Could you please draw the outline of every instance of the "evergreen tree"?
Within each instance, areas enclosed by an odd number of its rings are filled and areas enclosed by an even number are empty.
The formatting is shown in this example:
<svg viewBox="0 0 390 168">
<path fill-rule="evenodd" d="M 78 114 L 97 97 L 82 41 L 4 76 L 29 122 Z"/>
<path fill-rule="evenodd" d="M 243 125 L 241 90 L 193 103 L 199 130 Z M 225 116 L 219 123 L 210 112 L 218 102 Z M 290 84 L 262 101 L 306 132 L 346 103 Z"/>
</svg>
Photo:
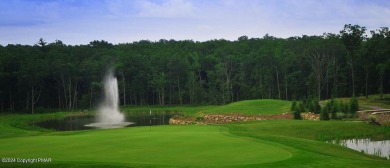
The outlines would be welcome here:
<svg viewBox="0 0 390 168">
<path fill-rule="evenodd" d="M 350 97 L 349 104 L 349 112 L 351 116 L 351 117 L 355 117 L 356 113 L 359 109 L 359 106 L 358 101 L 356 97 L 352 97 L 351 99 Z"/>
<path fill-rule="evenodd" d="M 299 105 L 299 111 L 301 112 L 305 112 L 305 107 L 303 102 L 300 102 Z"/>
<path fill-rule="evenodd" d="M 316 114 L 319 114 L 321 111 L 321 107 L 318 100 L 315 99 L 313 102 L 314 104 L 314 111 L 312 111 Z"/>
<path fill-rule="evenodd" d="M 309 111 L 314 113 L 315 110 L 314 105 L 314 101 L 312 100 L 311 99 L 308 103 L 308 107 Z"/>
<path fill-rule="evenodd" d="M 301 120 L 302 118 L 300 110 L 296 109 L 293 114 L 295 120 Z"/>
<path fill-rule="evenodd" d="M 297 102 L 295 99 L 292 103 L 290 110 L 293 111 L 295 111 L 296 110 Z"/>
<path fill-rule="evenodd" d="M 329 120 L 329 106 L 327 105 L 323 108 L 322 108 L 320 116 L 320 120 Z"/>
</svg>

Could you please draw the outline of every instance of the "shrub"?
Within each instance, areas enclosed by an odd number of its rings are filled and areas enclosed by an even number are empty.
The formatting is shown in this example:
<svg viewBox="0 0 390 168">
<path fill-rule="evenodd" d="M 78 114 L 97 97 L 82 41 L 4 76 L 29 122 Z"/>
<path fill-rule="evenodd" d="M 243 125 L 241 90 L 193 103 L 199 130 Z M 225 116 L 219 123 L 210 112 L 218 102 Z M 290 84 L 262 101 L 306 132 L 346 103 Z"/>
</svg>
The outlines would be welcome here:
<svg viewBox="0 0 390 168">
<path fill-rule="evenodd" d="M 374 115 L 370 115 L 369 118 L 370 122 L 375 123 L 377 119 L 378 118 Z"/>
<path fill-rule="evenodd" d="M 336 112 L 334 113 L 340 112 L 340 109 L 338 101 L 335 100 L 332 106 L 332 112 Z"/>
<path fill-rule="evenodd" d="M 349 112 L 352 116 L 356 116 L 355 115 L 359 108 L 359 106 L 357 98 L 353 97 L 351 99 L 350 97 L 349 104 Z"/>
<path fill-rule="evenodd" d="M 346 118 L 346 114 L 342 112 L 337 112 L 336 115 L 336 119 L 340 120 L 344 118 Z"/>
<path fill-rule="evenodd" d="M 305 110 L 304 103 L 302 102 L 300 103 L 299 104 L 299 112 L 305 112 Z"/>
<path fill-rule="evenodd" d="M 331 114 L 331 119 L 337 119 L 336 113 L 338 110 L 336 101 L 332 98 L 331 101 L 326 105 L 328 106 L 328 110 Z"/>
<path fill-rule="evenodd" d="M 296 109 L 297 103 L 295 99 L 292 103 L 290 110 L 293 111 L 297 110 Z"/>
<path fill-rule="evenodd" d="M 329 105 L 328 104 L 323 108 L 322 109 L 320 115 L 320 120 L 329 120 Z"/>
<path fill-rule="evenodd" d="M 303 119 L 302 118 L 301 113 L 297 108 L 293 113 L 294 119 L 299 120 Z"/>
<path fill-rule="evenodd" d="M 314 110 L 312 111 L 316 114 L 319 114 L 321 111 L 321 107 L 318 100 L 316 98 L 313 102 L 314 106 Z"/>
<path fill-rule="evenodd" d="M 204 119 L 204 117 L 202 116 L 196 116 L 196 121 L 203 121 Z"/>
<path fill-rule="evenodd" d="M 308 108 L 310 112 L 314 112 L 314 103 L 316 103 L 312 100 L 311 99 L 308 103 Z"/>
<path fill-rule="evenodd" d="M 350 111 L 349 110 L 348 103 L 343 103 L 342 100 L 339 104 L 339 107 L 340 111 L 346 114 Z"/>
</svg>

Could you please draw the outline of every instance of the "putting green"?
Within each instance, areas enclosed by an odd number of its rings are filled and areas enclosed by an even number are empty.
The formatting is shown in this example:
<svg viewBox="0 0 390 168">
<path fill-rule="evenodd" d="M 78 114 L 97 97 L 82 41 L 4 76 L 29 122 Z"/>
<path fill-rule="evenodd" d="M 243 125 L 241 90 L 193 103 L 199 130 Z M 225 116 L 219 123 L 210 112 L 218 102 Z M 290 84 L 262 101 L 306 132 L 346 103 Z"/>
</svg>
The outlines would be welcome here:
<svg viewBox="0 0 390 168">
<path fill-rule="evenodd" d="M 243 165 L 274 162 L 287 159 L 291 157 L 291 153 L 267 141 L 258 140 L 242 137 L 236 137 L 231 135 L 217 126 L 155 126 L 150 132 L 149 127 L 139 127 L 105 130 L 99 130 L 80 132 L 70 135 L 63 135 L 35 136 L 0 139 L 0 157 L 15 158 L 52 158 L 52 163 L 59 162 L 65 163 L 78 162 L 93 162 L 136 165 L 164 166 L 220 166 Z"/>
</svg>

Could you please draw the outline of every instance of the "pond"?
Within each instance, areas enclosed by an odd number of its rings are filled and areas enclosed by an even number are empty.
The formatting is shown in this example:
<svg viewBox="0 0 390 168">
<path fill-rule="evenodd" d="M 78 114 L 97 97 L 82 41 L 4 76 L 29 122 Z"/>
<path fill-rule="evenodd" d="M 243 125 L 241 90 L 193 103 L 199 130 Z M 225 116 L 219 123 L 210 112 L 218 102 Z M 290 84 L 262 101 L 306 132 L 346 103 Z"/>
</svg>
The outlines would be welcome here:
<svg viewBox="0 0 390 168">
<path fill-rule="evenodd" d="M 90 115 L 85 116 L 71 117 L 66 117 L 63 119 L 55 119 L 34 123 L 32 124 L 34 125 L 49 129 L 59 130 L 60 131 L 71 131 L 80 130 L 97 129 L 94 127 L 89 127 L 85 125 L 87 125 L 96 122 L 95 116 Z M 138 112 L 136 113 L 126 113 L 126 122 L 131 122 L 131 124 L 126 127 L 142 126 L 167 125 L 169 124 L 169 119 L 173 116 L 178 115 L 182 115 L 178 113 L 171 113 L 167 112 L 155 113 L 150 116 L 149 113 Z"/>
<path fill-rule="evenodd" d="M 347 147 L 354 150 L 368 154 L 377 156 L 382 157 L 388 159 L 390 159 L 390 140 L 375 141 L 368 138 L 369 139 L 357 139 L 341 140 L 337 141 L 335 140 L 331 142 L 334 144 L 338 144 L 342 146 Z"/>
</svg>

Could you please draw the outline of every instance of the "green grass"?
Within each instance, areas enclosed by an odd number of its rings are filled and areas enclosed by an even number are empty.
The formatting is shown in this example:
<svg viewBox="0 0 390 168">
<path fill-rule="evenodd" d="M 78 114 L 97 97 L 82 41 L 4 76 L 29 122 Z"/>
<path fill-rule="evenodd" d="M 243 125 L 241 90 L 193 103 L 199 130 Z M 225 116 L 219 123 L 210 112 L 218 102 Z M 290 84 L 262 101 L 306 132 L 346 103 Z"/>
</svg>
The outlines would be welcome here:
<svg viewBox="0 0 390 168">
<path fill-rule="evenodd" d="M 105 162 L 105 164 L 126 164 L 136 166 L 215 166 L 246 165 L 273 162 L 290 158 L 292 154 L 281 148 L 273 145 L 269 142 L 232 136 L 230 134 L 216 126 L 156 126 L 150 132 L 149 127 L 144 127 L 104 130 L 99 130 L 84 132 L 72 135 L 63 135 L 59 134 L 55 135 L 35 136 L 11 138 L 0 139 L 0 157 L 25 158 L 29 158 L 50 157 L 55 162 L 67 163 L 78 162 Z"/>
<path fill-rule="evenodd" d="M 271 99 L 260 99 L 256 100 L 247 100 L 236 102 L 230 104 L 224 105 L 193 106 L 128 106 L 121 109 L 124 112 L 149 112 L 150 109 L 153 112 L 180 112 L 186 115 L 194 115 L 198 113 L 230 113 L 253 114 L 260 114 L 265 115 L 276 114 L 280 114 L 286 112 L 288 112 L 291 105 L 290 101 L 277 100 Z"/>
<path fill-rule="evenodd" d="M 63 117 L 68 113 L 53 113 L 49 114 L 25 115 L 0 115 L 0 157 L 15 158 L 52 158 L 52 163 L 21 164 L 17 163 L 0 163 L 0 167 L 390 167 L 390 161 L 368 155 L 340 146 L 326 143 L 325 140 L 361 137 L 371 137 L 379 139 L 390 139 L 390 127 L 371 125 L 363 122 L 349 121 L 326 121 L 282 120 L 257 121 L 227 124 L 216 126 L 211 125 L 173 126 L 153 126 L 150 132 L 149 127 L 135 127 L 105 130 L 71 131 L 59 132 L 35 127 L 28 124 L 34 121 Z M 249 100 L 221 106 L 194 106 L 160 107 L 156 106 L 148 107 L 126 107 L 122 109 L 132 112 L 142 112 L 146 109 L 151 109 L 163 112 L 172 110 L 183 111 L 188 115 L 194 115 L 200 113 L 225 113 L 266 114 L 279 114 L 289 110 L 290 102 L 271 100 Z"/>
<path fill-rule="evenodd" d="M 277 162 L 262 164 L 259 166 L 264 167 L 390 167 L 390 161 L 371 156 L 346 148 L 316 140 L 318 134 L 328 134 L 332 137 L 332 134 L 349 137 L 360 133 L 360 129 L 367 130 L 374 128 L 369 125 L 364 123 L 342 122 L 339 123 L 323 121 L 301 121 L 282 120 L 278 121 L 262 121 L 247 123 L 226 125 L 232 134 L 239 136 L 243 136 L 274 142 L 279 146 L 293 154 L 292 158 Z M 349 133 L 347 130 L 355 130 Z M 334 130 L 328 132 L 325 130 Z M 386 133 L 388 135 L 388 127 Z"/>
<path fill-rule="evenodd" d="M 1 167 L 92 167 L 202 167 L 329 167 L 390 167 L 390 162 L 376 157 L 367 155 L 342 147 L 324 142 L 320 135 L 343 137 L 382 135 L 389 133 L 389 127 L 377 127 L 361 122 L 323 121 L 276 120 L 274 121 L 262 121 L 228 124 L 220 126 L 204 126 L 200 125 L 184 126 L 154 126 L 150 132 L 149 127 L 139 127 L 104 130 L 55 132 L 41 132 L 40 134 L 11 137 L 11 136 L 0 138 L 0 157 L 27 158 L 48 157 L 52 158 L 52 163 L 22 164 L 0 163 Z M 24 130 L 3 124 L 0 128 L 8 131 L 35 132 L 30 130 Z M 8 121 L 15 120 L 14 116 L 5 116 L 2 121 Z M 361 132 L 368 132 L 362 136 Z"/>
<path fill-rule="evenodd" d="M 262 114 L 266 115 L 275 114 L 280 114 L 286 112 L 288 112 L 291 105 L 290 101 L 277 100 L 271 99 L 261 99 L 257 100 L 249 100 L 241 101 L 222 106 L 214 108 L 209 109 L 202 112 L 209 113 L 232 113 L 251 114 Z"/>
<path fill-rule="evenodd" d="M 364 96 L 360 96 L 358 100 L 359 100 L 359 105 L 361 105 L 363 109 L 365 105 L 366 106 L 376 106 L 388 109 L 390 109 L 390 94 L 384 94 L 383 99 L 381 99 L 379 95 L 370 95 L 367 100 Z M 369 109 L 371 108 L 366 108 Z"/>
<path fill-rule="evenodd" d="M 121 107 L 121 111 L 124 112 L 129 113 L 144 112 L 148 112 L 151 110 L 153 113 L 158 112 L 176 112 L 181 113 L 185 115 L 193 115 L 202 111 L 204 111 L 208 109 L 212 109 L 218 107 L 220 107 L 215 105 L 199 106 L 191 106 L 187 105 L 185 106 L 129 106 Z"/>
<path fill-rule="evenodd" d="M 376 106 L 387 109 L 390 109 L 390 94 L 384 94 L 382 100 L 379 95 L 369 95 L 367 100 L 365 96 L 360 96 L 358 97 L 359 107 L 360 110 L 371 110 L 373 109 L 369 106 Z M 341 101 L 344 103 L 348 103 L 350 98 L 336 98 L 337 101 Z M 327 104 L 325 103 L 331 100 L 324 100 L 320 102 L 324 105 Z"/>
<path fill-rule="evenodd" d="M 249 132 L 256 133 L 260 133 L 263 135 L 275 135 L 280 136 L 314 140 L 323 141 L 352 138 L 370 138 L 382 140 L 385 139 L 390 139 L 390 127 L 384 126 L 371 125 L 364 122 L 358 121 L 321 121 L 299 120 L 266 120 L 268 121 L 256 122 L 249 122 L 233 124 L 227 124 L 226 126 L 232 129 L 238 127 Z"/>
</svg>

